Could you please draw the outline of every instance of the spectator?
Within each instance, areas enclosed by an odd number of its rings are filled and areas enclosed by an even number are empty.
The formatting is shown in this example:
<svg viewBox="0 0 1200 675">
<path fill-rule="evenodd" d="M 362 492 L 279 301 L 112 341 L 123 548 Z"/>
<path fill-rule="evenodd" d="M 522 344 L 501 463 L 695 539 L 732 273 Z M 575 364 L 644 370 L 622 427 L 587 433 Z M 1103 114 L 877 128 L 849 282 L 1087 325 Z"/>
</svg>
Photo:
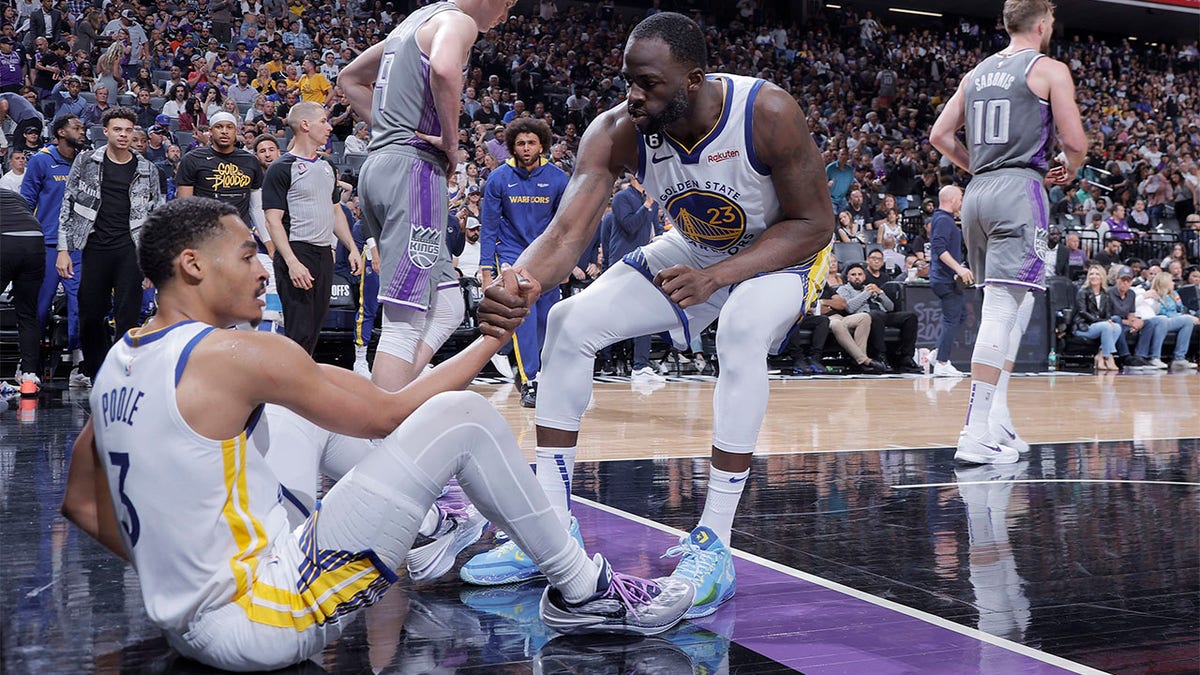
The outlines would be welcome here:
<svg viewBox="0 0 1200 675">
<path fill-rule="evenodd" d="M 237 83 L 230 87 L 227 93 L 227 97 L 235 101 L 239 106 L 243 106 L 248 109 L 255 101 L 259 95 L 259 91 L 250 84 L 250 76 L 247 71 L 242 70 L 237 73 Z"/>
<path fill-rule="evenodd" d="M 847 267 L 846 282 L 836 290 L 846 302 L 846 311 L 851 314 L 868 313 L 871 319 L 871 328 L 868 354 L 875 352 L 873 359 L 883 362 L 888 353 L 884 337 L 884 327 L 893 325 L 901 330 L 901 338 L 897 348 L 890 358 L 890 369 L 905 373 L 921 373 L 913 360 L 917 330 L 916 313 L 896 310 L 893 301 L 878 284 L 869 282 L 866 268 L 860 263 L 852 263 Z"/>
<path fill-rule="evenodd" d="M 102 119 L 107 145 L 78 158 L 72 166 L 66 184 L 60 219 L 56 267 L 60 276 L 71 280 L 76 274 L 70 252 L 81 250 L 81 277 L 79 283 L 80 336 L 84 359 L 76 384 L 89 386 L 111 345 L 106 319 L 111 307 L 117 336 L 121 335 L 138 324 L 142 292 L 142 274 L 138 268 L 136 247 L 141 227 L 151 210 L 161 202 L 160 186 L 156 170 L 149 160 L 129 150 L 136 117 L 130 108 L 118 107 L 107 111 Z"/>
<path fill-rule="evenodd" d="M 14 40 L 8 36 L 0 36 L 0 93 L 15 93 L 19 91 L 25 80 L 25 70 L 22 55 L 14 51 Z"/>
<path fill-rule="evenodd" d="M 69 26 L 59 10 L 53 8 L 53 0 L 41 0 L 40 7 L 29 14 L 28 30 L 26 34 L 26 47 L 33 49 L 36 38 L 42 38 L 51 43 L 58 43 L 63 37 L 64 32 Z"/>
<path fill-rule="evenodd" d="M 141 89 L 137 95 L 137 101 L 133 107 L 137 118 L 137 126 L 147 129 L 155 124 L 160 111 L 153 106 L 151 101 L 152 97 L 149 89 Z"/>
<path fill-rule="evenodd" d="M 499 162 L 503 162 L 509 159 L 511 155 L 509 145 L 506 141 L 506 136 L 507 130 L 503 125 L 497 124 L 493 129 L 493 138 L 485 142 L 484 146 L 489 154 Z"/>
<path fill-rule="evenodd" d="M 0 288 L 7 288 L 12 284 L 11 299 L 17 325 L 18 348 L 20 360 L 17 370 L 17 380 L 32 380 L 36 386 L 41 384 L 37 374 L 41 368 L 41 331 L 37 322 L 37 302 L 38 290 L 44 275 L 45 262 L 39 224 L 20 195 L 0 183 L 0 257 Z"/>
<path fill-rule="evenodd" d="M 88 7 L 85 11 L 83 17 L 76 21 L 74 29 L 75 41 L 72 48 L 77 52 L 81 51 L 89 55 L 96 44 L 99 33 L 102 13 L 98 8 Z"/>
<path fill-rule="evenodd" d="M 1121 257 L 1122 244 L 1119 239 L 1107 239 L 1105 243 L 1104 249 L 1097 253 L 1092 259 L 1093 262 L 1100 265 L 1106 270 L 1112 265 L 1117 263 L 1121 263 Z"/>
<path fill-rule="evenodd" d="M 1144 298 L 1154 311 L 1157 321 L 1162 321 L 1162 329 L 1156 334 L 1150 350 L 1151 364 L 1158 368 L 1168 367 L 1161 359 L 1162 345 L 1167 334 L 1177 332 L 1173 358 L 1169 366 L 1170 370 L 1187 370 L 1196 369 L 1196 364 L 1186 360 L 1194 327 L 1200 323 L 1200 318 L 1187 310 L 1175 289 L 1175 283 L 1170 274 L 1166 272 L 1160 272 L 1155 276 L 1150 289 L 1144 294 Z"/>
<path fill-rule="evenodd" d="M 869 358 L 867 354 L 871 325 L 870 313 L 848 313 L 846 299 L 838 293 L 838 289 L 845 283 L 838 271 L 838 260 L 831 255 L 825 286 L 818 302 L 818 312 L 829 320 L 829 330 L 850 359 L 852 372 L 863 374 L 884 374 L 892 371 L 885 363 Z M 823 353 L 824 343 L 819 350 Z M 814 332 L 814 351 L 816 336 Z M 818 369 L 809 369 L 815 373 Z"/>
<path fill-rule="evenodd" d="M 1181 268 L 1186 268 L 1189 264 L 1185 246 L 1180 242 L 1173 244 L 1170 254 L 1161 261 L 1161 266 L 1165 268 L 1169 266 L 1172 261 L 1176 261 L 1180 264 Z"/>
<path fill-rule="evenodd" d="M 962 191 L 955 186 L 945 186 L 939 192 L 939 206 L 932 216 L 931 253 L 929 276 L 931 288 L 940 301 L 941 321 L 933 371 L 934 377 L 960 377 L 964 374 L 956 369 L 950 360 L 954 342 L 965 319 L 966 307 L 963 288 L 974 285 L 973 273 L 965 265 L 962 231 L 955 220 L 962 206 Z"/>
<path fill-rule="evenodd" d="M 1119 203 L 1113 206 L 1112 211 L 1112 215 L 1104 221 L 1104 225 L 1100 229 L 1100 235 L 1102 239 L 1107 238 L 1116 239 L 1126 243 L 1135 240 L 1135 235 L 1127 223 L 1125 216 L 1125 206 Z"/>
<path fill-rule="evenodd" d="M 843 149 L 837 152 L 836 160 L 828 164 L 825 169 L 826 176 L 835 211 L 844 209 L 846 205 L 846 196 L 854 179 L 854 169 L 850 162 L 849 152 Z"/>
<path fill-rule="evenodd" d="M 1107 270 L 1099 265 L 1092 265 L 1088 270 L 1084 286 L 1078 290 L 1074 308 L 1072 333 L 1076 336 L 1087 339 L 1100 339 L 1100 347 L 1094 359 L 1096 372 L 1119 370 L 1114 358 L 1116 351 L 1116 342 L 1122 333 L 1119 318 L 1114 313 L 1110 297 L 1107 292 Z"/>
<path fill-rule="evenodd" d="M 19 192 L 25 176 L 27 166 L 28 156 L 24 150 L 15 150 L 9 158 L 9 162 L 10 170 L 0 177 L 0 189 L 9 190 L 15 192 Z"/>
<path fill-rule="evenodd" d="M 841 243 L 852 243 L 866 244 L 865 236 L 859 231 L 859 225 L 848 210 L 844 210 L 838 213 L 837 219 L 838 223 L 836 231 L 836 235 Z"/>
<path fill-rule="evenodd" d="M 305 58 L 302 63 L 303 74 L 298 81 L 299 94 L 302 100 L 315 102 L 324 105 L 331 99 L 333 91 L 333 87 L 329 80 L 317 70 L 317 64 L 315 58 Z"/>
<path fill-rule="evenodd" d="M 100 125 L 105 113 L 109 111 L 112 107 L 109 102 L 110 98 L 110 91 L 107 86 L 98 84 L 95 93 L 95 103 L 89 104 L 82 115 L 81 120 L 87 128 Z M 135 114 L 135 124 L 136 122 L 136 111 Z"/>
<path fill-rule="evenodd" d="M 355 125 L 353 134 L 345 139 L 345 152 L 348 154 L 367 154 L 370 140 L 370 131 L 366 122 L 359 122 Z"/>
<path fill-rule="evenodd" d="M 19 154 L 24 155 L 35 152 L 40 149 L 43 145 L 39 129 L 31 126 L 26 126 L 21 131 L 21 135 L 13 140 L 11 147 L 14 157 Z"/>
<path fill-rule="evenodd" d="M 147 129 L 147 143 L 146 148 L 143 153 L 148 159 L 158 165 L 165 160 L 169 144 L 167 140 L 167 131 L 161 126 L 157 124 L 152 124 Z"/>
<path fill-rule="evenodd" d="M 1150 365 L 1148 357 L 1154 334 L 1162 325 L 1157 322 L 1148 322 L 1138 316 L 1136 311 L 1137 295 L 1132 289 L 1135 272 L 1130 266 L 1123 266 L 1117 271 L 1115 284 L 1107 290 L 1113 317 L 1120 320 L 1121 334 L 1116 343 L 1117 355 L 1123 359 L 1123 365 L 1128 368 L 1143 368 Z M 1136 343 L 1136 353 L 1131 355 L 1129 346 L 1132 341 Z"/>
<path fill-rule="evenodd" d="M 458 210 L 457 215 L 465 236 L 463 252 L 459 254 L 454 262 L 462 277 L 472 279 L 479 279 L 481 246 L 480 242 L 481 224 L 478 218 L 470 214 L 468 210 L 464 208 Z"/>
<path fill-rule="evenodd" d="M 25 128 L 34 128 L 40 136 L 43 126 L 43 118 L 34 106 L 23 96 L 13 93 L 0 93 L 0 125 L 6 118 L 11 119 L 14 125 L 13 135 L 17 138 L 23 138 Z"/>
<path fill-rule="evenodd" d="M 1082 276 L 1087 262 L 1087 254 L 1081 247 L 1081 238 L 1077 233 L 1071 232 L 1065 236 L 1064 245 L 1056 248 L 1056 258 L 1055 271 L 1058 276 L 1068 277 L 1073 280 Z"/>
</svg>

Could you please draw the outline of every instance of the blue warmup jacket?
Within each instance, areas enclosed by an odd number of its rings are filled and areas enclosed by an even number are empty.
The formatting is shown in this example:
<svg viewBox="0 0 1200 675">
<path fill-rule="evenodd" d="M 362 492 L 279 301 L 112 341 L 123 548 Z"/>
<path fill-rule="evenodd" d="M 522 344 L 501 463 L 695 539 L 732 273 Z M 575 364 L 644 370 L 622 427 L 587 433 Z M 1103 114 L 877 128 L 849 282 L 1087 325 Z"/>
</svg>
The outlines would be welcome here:
<svg viewBox="0 0 1200 675">
<path fill-rule="evenodd" d="M 60 211 L 63 201 L 66 183 L 72 163 L 63 158 L 55 146 L 48 146 L 38 151 L 28 160 L 26 173 L 21 186 L 21 194 L 29 205 L 42 227 L 46 246 L 56 245 L 58 240 Z"/>
<path fill-rule="evenodd" d="M 480 268 L 489 268 L 496 274 L 496 262 L 513 264 L 518 257 L 548 226 L 560 203 L 569 179 L 561 169 L 542 158 L 531 173 L 516 166 L 514 159 L 510 159 L 491 173 L 486 181 L 481 214 Z"/>
</svg>

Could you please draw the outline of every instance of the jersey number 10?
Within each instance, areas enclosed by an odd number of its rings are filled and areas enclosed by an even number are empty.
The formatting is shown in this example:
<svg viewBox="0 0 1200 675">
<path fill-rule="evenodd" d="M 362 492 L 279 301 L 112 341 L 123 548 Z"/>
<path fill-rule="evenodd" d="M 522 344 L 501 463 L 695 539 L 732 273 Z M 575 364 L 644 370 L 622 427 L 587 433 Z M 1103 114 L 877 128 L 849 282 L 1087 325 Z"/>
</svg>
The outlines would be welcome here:
<svg viewBox="0 0 1200 675">
<path fill-rule="evenodd" d="M 1011 102 L 1007 99 L 994 99 L 986 101 L 978 100 L 972 103 L 972 139 L 973 145 L 979 145 L 986 144 L 990 145 L 1007 144 L 1009 140 L 1009 136 L 1011 109 Z"/>
</svg>

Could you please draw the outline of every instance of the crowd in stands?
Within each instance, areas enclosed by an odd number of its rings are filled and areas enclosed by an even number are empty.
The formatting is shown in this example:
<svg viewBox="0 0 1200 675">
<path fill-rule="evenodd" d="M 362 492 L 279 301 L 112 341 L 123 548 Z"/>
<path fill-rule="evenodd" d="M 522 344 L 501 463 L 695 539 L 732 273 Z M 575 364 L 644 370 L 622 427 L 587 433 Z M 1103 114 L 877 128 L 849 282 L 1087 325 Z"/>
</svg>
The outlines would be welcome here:
<svg viewBox="0 0 1200 675">
<path fill-rule="evenodd" d="M 291 135 L 284 120 L 298 100 L 324 104 L 335 131 L 325 152 L 352 185 L 371 131 L 351 110 L 336 83 L 339 70 L 405 18 L 400 4 L 354 0 L 319 3 L 302 0 L 166 0 L 94 4 L 88 0 L 17 0 L 0 12 L 0 97 L 0 150 L 6 172 L 0 185 L 20 184 L 24 153 L 36 152 L 50 141 L 51 121 L 62 115 L 78 116 L 94 144 L 104 140 L 93 128 L 111 106 L 130 106 L 148 137 L 144 153 L 160 168 L 167 197 L 173 196 L 173 176 L 183 153 L 208 143 L 209 118 L 223 110 L 234 115 L 247 150 L 266 133 L 286 147 Z M 1008 41 L 1001 23 L 968 19 L 899 28 L 849 6 L 817 12 L 805 26 L 781 18 L 778 3 L 742 0 L 706 13 L 679 2 L 708 31 L 710 70 L 767 78 L 796 96 L 824 158 L 840 244 L 860 244 L 863 261 L 877 247 L 894 277 L 927 277 L 929 220 L 940 187 L 970 180 L 931 147 L 927 135 L 943 101 L 954 91 L 967 69 Z M 1160 267 L 1183 285 L 1200 276 L 1200 224 L 1189 220 L 1200 202 L 1200 55 L 1197 44 L 1160 44 L 1065 34 L 1052 43 L 1051 54 L 1070 65 L 1092 149 L 1074 184 L 1051 191 L 1056 272 L 1081 278 L 1092 261 Z M 617 8 L 611 3 L 574 3 L 567 9 L 554 0 L 519 5 L 507 21 L 478 39 L 466 72 L 459 140 L 470 158 L 450 176 L 451 206 L 469 237 L 478 229 L 478 195 L 490 173 L 508 158 L 503 127 L 519 116 L 544 119 L 554 132 L 548 159 L 570 175 L 583 131 L 598 114 L 622 103 L 626 84 L 621 76 L 623 38 L 635 22 L 660 7 Z M 859 359 L 874 370 L 884 354 Z M 1115 254 L 1105 250 L 1109 239 L 1117 241 Z"/>
</svg>

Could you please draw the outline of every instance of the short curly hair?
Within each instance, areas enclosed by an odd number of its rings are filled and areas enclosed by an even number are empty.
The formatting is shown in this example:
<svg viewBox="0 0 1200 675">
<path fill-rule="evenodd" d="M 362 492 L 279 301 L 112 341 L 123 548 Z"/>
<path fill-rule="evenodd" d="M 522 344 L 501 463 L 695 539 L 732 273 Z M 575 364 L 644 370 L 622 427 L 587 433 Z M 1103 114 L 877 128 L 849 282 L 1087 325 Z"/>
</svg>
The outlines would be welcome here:
<svg viewBox="0 0 1200 675">
<path fill-rule="evenodd" d="M 549 151 L 552 141 L 552 134 L 549 126 L 543 119 L 525 117 L 515 119 L 505 127 L 505 142 L 510 155 L 515 155 L 515 144 L 518 135 L 525 133 L 532 133 L 537 135 L 541 143 L 544 152 Z"/>
<path fill-rule="evenodd" d="M 153 210 L 142 227 L 138 251 L 142 272 L 158 289 L 174 277 L 174 261 L 184 249 L 195 248 L 209 239 L 220 234 L 222 230 L 221 217 L 228 215 L 239 215 L 238 210 L 234 206 L 211 198 L 195 197 L 183 197 L 169 202 Z"/>
</svg>

